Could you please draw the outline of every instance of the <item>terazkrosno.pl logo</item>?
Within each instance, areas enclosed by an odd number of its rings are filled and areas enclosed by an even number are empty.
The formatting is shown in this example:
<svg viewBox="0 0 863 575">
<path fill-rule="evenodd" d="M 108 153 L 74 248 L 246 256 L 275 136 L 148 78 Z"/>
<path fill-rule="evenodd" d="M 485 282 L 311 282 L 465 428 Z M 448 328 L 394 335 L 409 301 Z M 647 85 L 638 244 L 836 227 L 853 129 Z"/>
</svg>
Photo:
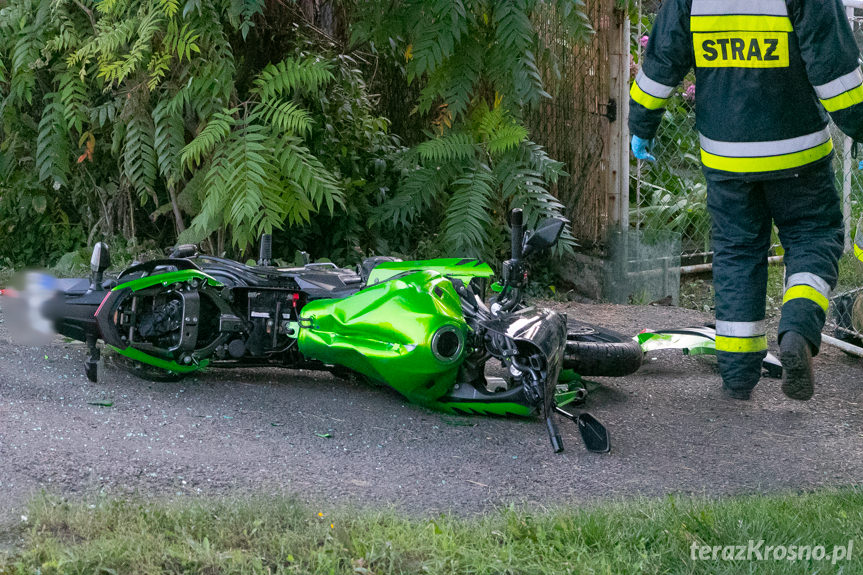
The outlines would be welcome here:
<svg viewBox="0 0 863 575">
<path fill-rule="evenodd" d="M 854 541 L 850 539 L 846 545 L 827 546 L 823 545 L 767 545 L 764 540 L 749 540 L 748 545 L 702 545 L 696 542 L 692 543 L 690 549 L 690 558 L 694 561 L 786 561 L 790 562 L 805 561 L 830 561 L 834 566 L 837 562 L 850 560 L 852 556 Z"/>
</svg>

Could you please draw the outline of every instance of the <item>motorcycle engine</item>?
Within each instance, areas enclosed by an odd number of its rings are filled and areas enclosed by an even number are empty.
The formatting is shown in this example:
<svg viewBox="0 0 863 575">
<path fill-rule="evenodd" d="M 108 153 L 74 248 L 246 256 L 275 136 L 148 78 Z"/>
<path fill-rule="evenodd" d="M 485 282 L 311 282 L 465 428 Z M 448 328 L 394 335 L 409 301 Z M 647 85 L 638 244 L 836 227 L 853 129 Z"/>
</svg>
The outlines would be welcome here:
<svg viewBox="0 0 863 575">
<path fill-rule="evenodd" d="M 137 329 L 139 337 L 159 347 L 170 347 L 177 344 L 179 340 L 179 332 L 182 322 L 182 302 L 177 299 L 172 299 L 160 305 L 154 305 L 153 309 L 140 314 Z"/>
</svg>

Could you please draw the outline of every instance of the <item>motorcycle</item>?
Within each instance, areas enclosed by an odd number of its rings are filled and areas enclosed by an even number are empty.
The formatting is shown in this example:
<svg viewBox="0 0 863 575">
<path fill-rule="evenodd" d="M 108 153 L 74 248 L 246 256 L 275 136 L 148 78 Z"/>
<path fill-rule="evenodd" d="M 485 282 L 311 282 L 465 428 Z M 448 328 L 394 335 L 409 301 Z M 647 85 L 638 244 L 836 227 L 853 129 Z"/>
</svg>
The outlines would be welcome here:
<svg viewBox="0 0 863 575">
<path fill-rule="evenodd" d="M 639 342 L 610 330 L 568 319 L 562 313 L 526 305 L 527 261 L 556 244 L 566 220 L 544 219 L 534 230 L 524 231 L 522 210 L 511 213 L 511 258 L 503 262 L 500 281 L 489 286 L 496 274 L 489 265 L 474 259 L 450 258 L 405 262 L 393 257 L 372 257 L 352 271 L 326 262 L 287 268 L 273 265 L 271 236 L 263 235 L 257 266 L 200 253 L 196 245 L 178 245 L 164 258 L 131 265 L 113 279 L 104 279 L 111 260 L 107 244 L 99 242 L 92 252 L 90 278 L 57 279 L 53 296 L 39 299 L 39 308 L 57 333 L 88 344 L 85 373 L 92 382 L 97 382 L 101 342 L 124 359 L 129 371 L 146 379 L 173 380 L 209 368 L 271 366 L 356 373 L 391 387 L 413 403 L 448 412 L 542 417 L 555 453 L 564 451 L 555 416 L 575 421 L 588 450 L 608 453 L 611 443 L 605 426 L 587 413 L 573 413 L 563 408 L 583 402 L 586 392 L 577 377 L 570 384 L 559 381 L 562 369 L 584 376 L 624 376 L 639 369 L 643 355 Z"/>
</svg>

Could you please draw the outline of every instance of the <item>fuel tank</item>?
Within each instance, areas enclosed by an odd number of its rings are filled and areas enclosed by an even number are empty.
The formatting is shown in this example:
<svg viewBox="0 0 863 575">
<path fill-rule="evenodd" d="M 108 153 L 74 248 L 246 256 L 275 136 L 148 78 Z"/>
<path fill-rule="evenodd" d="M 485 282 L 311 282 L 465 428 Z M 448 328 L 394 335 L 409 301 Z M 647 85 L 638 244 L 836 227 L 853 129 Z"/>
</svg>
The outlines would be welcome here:
<svg viewBox="0 0 863 575">
<path fill-rule="evenodd" d="M 449 391 L 454 382 L 465 352 L 465 340 L 468 328 L 464 320 L 459 299 L 450 281 L 437 271 L 425 270 L 406 274 L 374 285 L 345 298 L 318 300 L 307 303 L 301 311 L 298 343 L 300 352 L 307 357 L 331 364 L 344 366 L 390 386 L 414 402 L 429 404 Z"/>
</svg>

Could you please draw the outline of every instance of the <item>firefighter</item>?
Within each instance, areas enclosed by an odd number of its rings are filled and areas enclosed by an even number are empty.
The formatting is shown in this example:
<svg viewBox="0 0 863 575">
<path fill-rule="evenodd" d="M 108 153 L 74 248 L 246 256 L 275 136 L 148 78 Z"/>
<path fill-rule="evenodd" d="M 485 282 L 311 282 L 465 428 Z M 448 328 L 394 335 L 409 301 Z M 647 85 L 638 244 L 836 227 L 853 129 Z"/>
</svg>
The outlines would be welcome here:
<svg viewBox="0 0 863 575">
<path fill-rule="evenodd" d="M 855 235 L 855 241 L 853 249 L 855 256 L 859 261 L 863 262 L 863 216 L 858 220 Z"/>
<path fill-rule="evenodd" d="M 813 394 L 812 356 L 818 353 L 831 290 L 835 287 L 843 244 L 843 222 L 831 162 L 833 146 L 828 125 L 828 112 L 843 132 L 856 139 L 863 139 L 863 76 L 858 59 L 859 52 L 841 0 L 666 0 L 660 8 L 639 72 L 631 88 L 630 121 L 633 154 L 640 159 L 652 160 L 649 149 L 662 118 L 666 101 L 693 66 L 696 74 L 696 126 L 700 136 L 701 158 L 708 186 L 708 209 L 712 219 L 716 305 L 716 351 L 725 394 L 736 399 L 748 399 L 761 374 L 761 363 L 767 352 L 765 313 L 767 262 L 773 221 L 785 251 L 786 281 L 778 335 L 783 372 L 782 391 L 790 398 L 807 401 Z"/>
</svg>

